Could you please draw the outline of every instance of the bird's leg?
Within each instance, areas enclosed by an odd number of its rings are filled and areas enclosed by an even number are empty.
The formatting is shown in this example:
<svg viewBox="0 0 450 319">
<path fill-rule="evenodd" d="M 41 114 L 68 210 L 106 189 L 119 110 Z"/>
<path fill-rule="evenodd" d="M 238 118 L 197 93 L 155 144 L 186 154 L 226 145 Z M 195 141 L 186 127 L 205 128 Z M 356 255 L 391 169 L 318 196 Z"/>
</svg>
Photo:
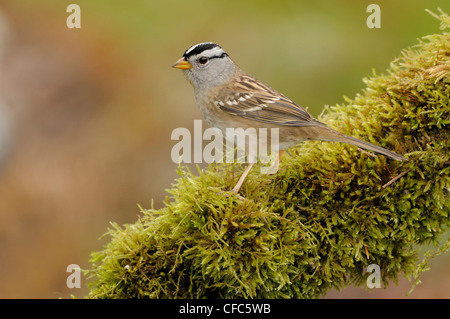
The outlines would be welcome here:
<svg viewBox="0 0 450 319">
<path fill-rule="evenodd" d="M 240 177 L 237 183 L 232 190 L 233 193 L 237 194 L 239 191 L 244 181 L 251 169 L 254 164 L 255 163 L 250 163 L 244 171 Z M 284 150 L 280 150 L 279 153 L 278 157 L 276 158 L 275 162 L 272 167 L 272 170 L 275 170 L 275 173 L 278 169 L 279 163 L 282 155 L 284 152 Z"/>
<path fill-rule="evenodd" d="M 232 190 L 233 193 L 237 194 L 239 191 L 246 177 L 250 171 L 254 163 L 249 163 L 249 164 L 240 177 L 237 183 Z"/>
</svg>

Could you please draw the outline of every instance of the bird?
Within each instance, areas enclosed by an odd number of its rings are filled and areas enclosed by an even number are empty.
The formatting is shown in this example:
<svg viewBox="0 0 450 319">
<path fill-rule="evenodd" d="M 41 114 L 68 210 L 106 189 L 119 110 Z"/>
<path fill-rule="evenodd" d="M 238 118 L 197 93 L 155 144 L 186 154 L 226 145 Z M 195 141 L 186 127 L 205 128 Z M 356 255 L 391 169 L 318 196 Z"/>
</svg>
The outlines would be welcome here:
<svg viewBox="0 0 450 319">
<path fill-rule="evenodd" d="M 217 44 L 213 42 L 202 42 L 194 45 L 187 49 L 179 60 L 171 67 L 182 70 L 188 81 L 193 85 L 196 102 L 203 118 L 211 127 L 220 129 L 224 134 L 227 128 L 255 128 L 278 129 L 279 148 L 278 161 L 285 149 L 308 140 L 314 140 L 338 142 L 350 144 L 380 154 L 397 161 L 408 161 L 405 157 L 389 150 L 362 140 L 341 133 L 331 128 L 316 119 L 303 108 L 287 97 L 238 67 L 224 50 Z M 231 191 L 234 195 L 238 193 L 254 163 L 250 162 Z"/>
</svg>

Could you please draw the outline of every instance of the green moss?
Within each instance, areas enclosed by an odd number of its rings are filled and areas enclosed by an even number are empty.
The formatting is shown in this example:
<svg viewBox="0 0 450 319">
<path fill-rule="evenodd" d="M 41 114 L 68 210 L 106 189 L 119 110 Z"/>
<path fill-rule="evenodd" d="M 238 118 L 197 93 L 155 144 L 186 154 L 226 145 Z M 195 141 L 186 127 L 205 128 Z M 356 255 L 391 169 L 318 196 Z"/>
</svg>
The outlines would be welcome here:
<svg viewBox="0 0 450 319">
<path fill-rule="evenodd" d="M 242 198 L 221 193 L 232 188 L 242 171 L 241 165 L 214 164 L 197 175 L 183 168 L 179 170 L 180 177 L 169 191 L 170 196 L 161 210 L 142 209 L 142 217 L 133 224 L 121 226 L 116 224 L 108 231 L 111 241 L 103 250 L 92 254 L 92 268 L 87 272 L 92 281 L 88 298 L 315 298 L 326 294 L 330 288 L 341 288 L 349 284 L 364 285 L 367 277 L 365 270 L 369 264 L 378 264 L 381 269 L 381 278 L 385 286 L 402 274 L 417 281 L 421 271 L 426 270 L 430 252 L 421 263 L 418 256 L 423 245 L 437 244 L 449 226 L 450 193 L 450 33 L 442 33 L 425 37 L 414 47 L 403 51 L 383 76 L 374 74 L 364 80 L 367 87 L 353 99 L 346 98 L 345 104 L 329 108 L 320 119 L 343 132 L 378 144 L 408 157 L 411 161 L 402 163 L 368 155 L 349 145 L 323 142 L 308 142 L 292 149 L 283 157 L 279 172 L 274 175 L 261 175 L 257 166 L 251 171 L 241 190 Z M 450 18 L 441 11 L 442 30 L 450 27 Z M 437 249 L 439 253 L 447 251 L 448 243 Z M 399 173 L 404 175 L 389 184 Z"/>
</svg>

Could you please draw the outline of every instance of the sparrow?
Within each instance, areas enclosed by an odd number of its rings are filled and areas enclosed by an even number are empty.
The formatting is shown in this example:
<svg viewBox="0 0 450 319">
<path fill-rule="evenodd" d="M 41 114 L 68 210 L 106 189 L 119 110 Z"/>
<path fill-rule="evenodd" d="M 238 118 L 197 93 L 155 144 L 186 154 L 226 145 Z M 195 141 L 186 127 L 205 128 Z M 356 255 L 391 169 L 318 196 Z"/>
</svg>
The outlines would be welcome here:
<svg viewBox="0 0 450 319">
<path fill-rule="evenodd" d="M 317 120 L 303 108 L 285 96 L 261 81 L 245 72 L 234 63 L 226 52 L 217 43 L 207 42 L 192 45 L 172 67 L 182 70 L 194 89 L 195 98 L 203 118 L 212 127 L 220 129 L 225 137 L 227 128 L 255 128 L 278 129 L 278 139 L 279 159 L 285 149 L 308 140 L 314 140 L 338 142 L 350 144 L 380 154 L 397 161 L 408 161 L 405 157 L 386 149 L 339 132 Z M 244 171 L 231 192 L 237 194 L 255 162 L 251 162 Z"/>
</svg>

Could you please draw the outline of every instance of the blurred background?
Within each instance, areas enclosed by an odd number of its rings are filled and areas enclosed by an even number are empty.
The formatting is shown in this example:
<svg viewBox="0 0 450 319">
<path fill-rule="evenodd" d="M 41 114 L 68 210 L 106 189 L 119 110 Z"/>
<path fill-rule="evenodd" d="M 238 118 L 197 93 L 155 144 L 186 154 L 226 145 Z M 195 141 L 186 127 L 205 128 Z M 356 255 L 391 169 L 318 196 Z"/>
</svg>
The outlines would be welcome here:
<svg viewBox="0 0 450 319">
<path fill-rule="evenodd" d="M 449 0 L 305 1 L 197 1 L 137 0 L 133 1 L 89 0 L 0 0 L 0 298 L 68 298 L 71 294 L 82 298 L 88 290 L 83 276 L 80 289 L 67 289 L 67 265 L 76 264 L 89 269 L 90 252 L 99 250 L 108 242 L 108 238 L 100 239 L 112 221 L 121 224 L 135 222 L 139 214 L 138 206 L 160 208 L 176 175 L 176 164 L 171 162 L 170 151 L 175 142 L 170 139 L 172 130 L 178 127 L 192 128 L 194 119 L 200 118 L 191 87 L 180 72 L 170 67 L 187 48 L 198 42 L 211 41 L 219 43 L 242 68 L 285 94 L 317 116 L 325 106 L 343 102 L 343 95 L 352 97 L 363 88 L 362 78 L 376 70 L 382 74 L 402 49 L 417 43 L 420 37 L 439 32 L 439 22 L 424 11 L 428 8 L 437 13 L 437 6 L 450 13 Z M 449 254 L 435 259 L 410 298 L 450 298 Z M 331 292 L 326 298 L 403 298 L 412 285 L 401 277 L 398 286 L 391 284 L 385 289 L 350 288 Z M 66 27 L 67 5 L 77 3 L 81 9 L 81 30 Z M 381 8 L 381 29 L 368 29 L 366 6 L 376 2 Z"/>
</svg>

